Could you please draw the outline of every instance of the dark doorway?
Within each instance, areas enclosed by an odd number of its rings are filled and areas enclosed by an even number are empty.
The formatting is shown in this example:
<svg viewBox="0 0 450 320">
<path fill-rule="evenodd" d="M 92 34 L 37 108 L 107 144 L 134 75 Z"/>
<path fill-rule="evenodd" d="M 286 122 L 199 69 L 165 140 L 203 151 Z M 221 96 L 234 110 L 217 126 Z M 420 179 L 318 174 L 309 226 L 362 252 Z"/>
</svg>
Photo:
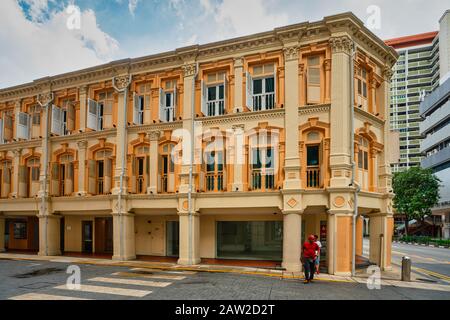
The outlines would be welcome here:
<svg viewBox="0 0 450 320">
<path fill-rule="evenodd" d="M 93 222 L 91 221 L 83 221 L 82 224 L 82 249 L 83 253 L 92 253 L 93 251 Z"/>
<path fill-rule="evenodd" d="M 107 218 L 95 218 L 95 235 L 96 233 L 95 242 L 95 253 L 113 253 L 113 219 L 109 217 Z"/>
<path fill-rule="evenodd" d="M 65 218 L 61 218 L 60 221 L 60 250 L 62 254 L 64 253 L 65 243 Z"/>
</svg>

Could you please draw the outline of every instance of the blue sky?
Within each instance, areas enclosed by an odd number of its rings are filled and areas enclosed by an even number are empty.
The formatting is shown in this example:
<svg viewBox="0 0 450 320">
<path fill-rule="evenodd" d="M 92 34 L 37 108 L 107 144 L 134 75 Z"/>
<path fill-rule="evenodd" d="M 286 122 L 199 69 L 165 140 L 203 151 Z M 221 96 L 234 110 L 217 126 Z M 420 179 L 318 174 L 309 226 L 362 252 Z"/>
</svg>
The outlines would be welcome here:
<svg viewBox="0 0 450 320">
<path fill-rule="evenodd" d="M 230 0 L 0 0 L 0 43 L 5 44 L 0 57 L 0 88 L 32 81 L 41 77 L 67 72 L 123 58 L 141 56 L 173 49 L 192 44 L 201 44 L 273 29 L 275 27 L 298 22 L 320 20 L 325 16 L 352 10 L 364 23 L 369 18 L 368 7 L 374 4 L 380 8 L 381 28 L 372 30 L 383 39 L 430 31 L 438 29 L 438 19 L 449 6 L 444 0 L 406 0 L 402 1 L 382 0 Z M 70 31 L 66 26 L 68 14 L 66 10 L 69 5 L 80 7 L 81 19 L 80 29 Z"/>
</svg>

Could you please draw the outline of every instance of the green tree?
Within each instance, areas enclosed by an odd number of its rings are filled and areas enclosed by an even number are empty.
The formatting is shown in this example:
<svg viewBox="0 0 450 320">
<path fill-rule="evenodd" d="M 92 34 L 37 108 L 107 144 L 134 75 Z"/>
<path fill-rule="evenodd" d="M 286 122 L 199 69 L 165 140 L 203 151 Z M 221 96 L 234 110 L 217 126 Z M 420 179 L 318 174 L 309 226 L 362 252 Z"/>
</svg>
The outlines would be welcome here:
<svg viewBox="0 0 450 320">
<path fill-rule="evenodd" d="M 405 231 L 408 236 L 408 220 L 415 219 L 423 222 L 425 217 L 431 214 L 431 208 L 438 204 L 439 198 L 439 183 L 441 182 L 433 173 L 431 169 L 425 169 L 418 167 L 413 167 L 405 171 L 396 173 L 395 172 L 393 179 L 393 190 L 395 194 L 394 201 L 394 207 L 399 214 L 405 214 Z"/>
</svg>

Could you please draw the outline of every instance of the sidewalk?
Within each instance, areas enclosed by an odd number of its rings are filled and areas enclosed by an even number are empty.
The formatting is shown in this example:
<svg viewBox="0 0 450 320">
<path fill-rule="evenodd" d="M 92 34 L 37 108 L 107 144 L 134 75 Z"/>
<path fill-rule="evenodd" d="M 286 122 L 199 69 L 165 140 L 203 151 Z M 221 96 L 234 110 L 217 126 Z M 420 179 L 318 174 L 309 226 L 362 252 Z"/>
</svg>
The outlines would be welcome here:
<svg viewBox="0 0 450 320">
<path fill-rule="evenodd" d="M 43 256 L 22 254 L 4 253 L 0 253 L 0 260 L 33 261 L 41 261 L 72 264 L 120 267 L 156 269 L 163 271 L 188 271 L 218 273 L 230 273 L 244 275 L 251 275 L 278 278 L 281 280 L 301 280 L 304 278 L 303 273 L 295 273 L 272 269 L 231 266 L 201 264 L 193 266 L 182 266 L 174 263 L 162 262 L 138 261 L 119 261 L 104 259 L 100 259 L 60 256 Z M 404 282 L 400 281 L 400 268 L 394 265 L 392 270 L 382 272 L 381 277 L 381 286 L 391 286 L 443 291 L 450 292 L 450 285 L 443 285 L 420 281 L 420 275 L 413 273 L 411 275 L 411 282 Z M 321 274 L 315 277 L 317 282 L 333 282 L 361 284 L 366 284 L 369 276 L 365 268 L 357 270 L 356 277 L 348 277 L 325 274 Z"/>
</svg>

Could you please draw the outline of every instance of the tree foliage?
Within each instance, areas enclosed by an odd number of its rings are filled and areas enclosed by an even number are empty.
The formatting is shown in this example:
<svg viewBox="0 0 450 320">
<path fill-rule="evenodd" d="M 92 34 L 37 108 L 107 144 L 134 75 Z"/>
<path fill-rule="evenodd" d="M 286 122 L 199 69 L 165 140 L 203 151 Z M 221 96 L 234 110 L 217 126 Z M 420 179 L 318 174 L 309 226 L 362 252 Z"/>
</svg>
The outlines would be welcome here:
<svg viewBox="0 0 450 320">
<path fill-rule="evenodd" d="M 431 208 L 438 204 L 439 198 L 439 183 L 441 182 L 433 173 L 431 169 L 425 169 L 418 167 L 413 167 L 405 171 L 396 173 L 395 172 L 393 180 L 393 190 L 395 194 L 394 201 L 394 207 L 399 214 L 404 214 L 406 217 L 406 223 L 411 219 L 422 221 L 424 217 L 431 214 Z M 409 225 L 406 224 L 406 232 Z"/>
</svg>

